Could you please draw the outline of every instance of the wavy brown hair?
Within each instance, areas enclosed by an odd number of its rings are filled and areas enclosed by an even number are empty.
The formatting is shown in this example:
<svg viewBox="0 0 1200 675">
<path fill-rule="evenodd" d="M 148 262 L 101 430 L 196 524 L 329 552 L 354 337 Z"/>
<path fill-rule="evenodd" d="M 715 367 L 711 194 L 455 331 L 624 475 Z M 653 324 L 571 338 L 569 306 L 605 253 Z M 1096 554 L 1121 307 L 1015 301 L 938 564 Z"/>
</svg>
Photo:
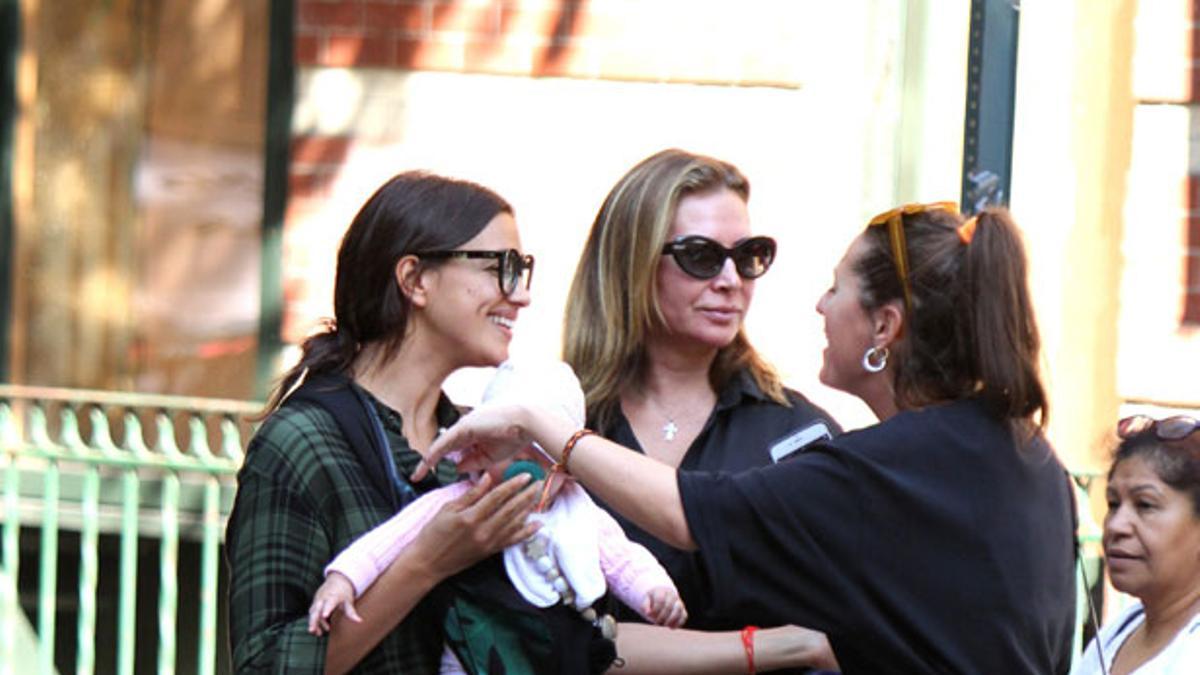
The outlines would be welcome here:
<svg viewBox="0 0 1200 675">
<path fill-rule="evenodd" d="M 658 304 L 656 274 L 680 199 L 728 188 L 745 201 L 749 200 L 750 183 L 734 164 L 672 148 L 647 157 L 623 176 L 609 192 L 594 220 L 568 294 L 564 330 L 564 360 L 578 373 L 586 398 L 590 423 L 603 428 L 612 422 L 623 390 L 642 381 L 646 366 L 645 340 L 651 331 L 666 324 Z M 709 370 L 709 381 L 717 391 L 738 372 L 746 368 L 763 391 L 776 402 L 789 405 L 777 372 L 753 349 L 742 329 L 732 342 L 719 350 Z"/>
</svg>

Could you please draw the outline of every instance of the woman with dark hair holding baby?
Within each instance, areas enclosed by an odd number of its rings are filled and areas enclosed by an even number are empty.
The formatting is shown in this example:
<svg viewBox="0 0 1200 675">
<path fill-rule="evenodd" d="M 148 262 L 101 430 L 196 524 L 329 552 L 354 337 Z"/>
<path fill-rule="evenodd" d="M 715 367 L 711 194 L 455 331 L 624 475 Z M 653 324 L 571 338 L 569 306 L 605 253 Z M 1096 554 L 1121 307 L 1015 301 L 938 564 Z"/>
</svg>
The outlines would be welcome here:
<svg viewBox="0 0 1200 675">
<path fill-rule="evenodd" d="M 226 549 L 230 570 L 229 613 L 233 665 L 237 672 L 306 673 L 438 673 L 443 641 L 441 604 L 432 592 L 439 584 L 534 532 L 524 517 L 534 505 L 532 491 L 520 491 L 529 477 L 512 479 L 495 487 L 486 479 L 441 510 L 404 553 L 391 562 L 357 604 L 360 621 L 335 621 L 328 636 L 308 633 L 308 603 L 324 579 L 323 568 L 338 551 L 425 493 L 460 479 L 454 465 L 444 461 L 421 482 L 406 478 L 429 449 L 439 428 L 452 424 L 461 413 L 441 390 L 446 376 L 462 366 L 495 366 L 507 358 L 514 322 L 529 303 L 533 257 L 523 254 L 512 207 L 492 190 L 470 182 L 414 171 L 393 176 L 366 201 L 348 228 L 338 251 L 333 322 L 305 341 L 300 361 L 286 373 L 271 399 L 270 412 L 251 441 L 238 477 L 238 489 L 227 532 Z"/>
</svg>

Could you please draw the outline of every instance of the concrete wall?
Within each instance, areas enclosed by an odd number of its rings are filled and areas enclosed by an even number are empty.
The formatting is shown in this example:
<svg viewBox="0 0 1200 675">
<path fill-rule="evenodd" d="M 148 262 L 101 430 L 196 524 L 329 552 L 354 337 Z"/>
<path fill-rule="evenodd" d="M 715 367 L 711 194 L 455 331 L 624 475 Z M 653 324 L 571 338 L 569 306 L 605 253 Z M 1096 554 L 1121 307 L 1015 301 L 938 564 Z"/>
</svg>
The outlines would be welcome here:
<svg viewBox="0 0 1200 675">
<path fill-rule="evenodd" d="M 427 168 L 478 180 L 498 190 L 515 204 L 526 247 L 538 257 L 534 305 L 522 315 L 513 352 L 558 353 L 564 297 L 587 229 L 606 191 L 631 164 L 666 146 L 718 155 L 739 165 L 752 180 L 751 212 L 756 230 L 779 239 L 780 261 L 759 285 L 748 323 L 752 338 L 792 383 L 854 427 L 871 421 L 860 402 L 816 383 L 823 338 L 814 306 L 844 248 L 869 217 L 902 199 L 955 199 L 960 161 L 962 98 L 965 82 L 966 5 L 936 13 L 921 3 L 712 2 L 468 2 L 376 3 L 299 1 L 297 53 L 302 65 L 296 118 L 291 203 L 286 236 L 287 339 L 298 340 L 330 309 L 333 249 L 358 205 L 384 178 L 401 169 Z M 470 402 L 484 374 L 465 373 L 452 382 L 451 391 Z"/>
<path fill-rule="evenodd" d="M 969 2 L 806 2 L 462 0 L 298 0 L 297 54 L 301 67 L 286 245 L 287 339 L 297 341 L 328 313 L 334 248 L 357 207 L 384 178 L 402 169 L 425 168 L 482 181 L 515 204 L 526 247 L 538 257 L 534 305 L 522 315 L 514 352 L 558 352 L 565 290 L 591 219 L 609 187 L 633 162 L 663 147 L 678 146 L 727 158 L 743 167 L 754 185 L 750 208 L 756 229 L 781 240 L 780 262 L 760 283 L 748 324 L 752 338 L 790 382 L 854 427 L 873 421 L 859 402 L 815 382 L 823 339 L 814 306 L 844 248 L 869 216 L 900 202 L 958 198 Z M 1012 196 L 1014 214 L 1026 233 L 1052 400 L 1051 437 L 1067 461 L 1077 467 L 1103 467 L 1115 419 L 1130 400 L 1200 404 L 1195 387 L 1196 315 L 1198 281 L 1194 175 L 1193 3 L 1182 1 L 1072 0 L 1022 4 Z M 484 374 L 465 373 L 451 381 L 452 393 L 470 403 Z"/>
</svg>

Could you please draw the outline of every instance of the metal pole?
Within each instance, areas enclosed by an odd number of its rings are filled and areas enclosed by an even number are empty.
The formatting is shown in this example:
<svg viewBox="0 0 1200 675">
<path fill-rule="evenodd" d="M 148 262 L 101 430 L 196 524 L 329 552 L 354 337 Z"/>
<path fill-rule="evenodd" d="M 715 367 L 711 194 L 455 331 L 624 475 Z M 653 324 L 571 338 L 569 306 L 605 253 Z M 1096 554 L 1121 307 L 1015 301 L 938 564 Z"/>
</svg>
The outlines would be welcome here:
<svg viewBox="0 0 1200 675">
<path fill-rule="evenodd" d="M 292 116 L 295 95 L 294 34 L 294 0 L 272 0 L 270 7 L 270 28 L 267 107 L 261 264 L 260 312 L 255 390 L 257 399 L 265 399 L 275 376 L 282 345 L 282 232 L 287 199 Z"/>
<path fill-rule="evenodd" d="M 13 180 L 12 168 L 13 146 L 13 130 L 16 119 L 16 67 L 20 46 L 20 9 L 18 0 L 0 0 L 0 383 L 9 380 L 10 339 L 13 304 L 13 267 L 14 263 Z"/>
<path fill-rule="evenodd" d="M 1010 193 L 1017 48 L 1020 3 L 1015 0 L 972 0 L 971 7 L 967 97 L 966 103 L 961 206 L 964 213 L 973 214 L 986 206 L 1008 203 Z"/>
</svg>

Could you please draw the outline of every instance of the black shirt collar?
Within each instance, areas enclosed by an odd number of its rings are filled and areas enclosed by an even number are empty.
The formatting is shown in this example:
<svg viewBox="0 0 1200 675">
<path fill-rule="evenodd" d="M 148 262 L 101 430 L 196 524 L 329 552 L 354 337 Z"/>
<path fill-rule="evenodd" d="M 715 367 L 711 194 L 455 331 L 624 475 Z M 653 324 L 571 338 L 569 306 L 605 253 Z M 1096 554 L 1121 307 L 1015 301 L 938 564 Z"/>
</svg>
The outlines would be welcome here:
<svg viewBox="0 0 1200 675">
<path fill-rule="evenodd" d="M 745 397 L 764 402 L 771 400 L 769 396 L 758 386 L 749 370 L 744 368 L 734 374 L 718 393 L 716 411 L 723 411 L 738 405 Z"/>
</svg>

